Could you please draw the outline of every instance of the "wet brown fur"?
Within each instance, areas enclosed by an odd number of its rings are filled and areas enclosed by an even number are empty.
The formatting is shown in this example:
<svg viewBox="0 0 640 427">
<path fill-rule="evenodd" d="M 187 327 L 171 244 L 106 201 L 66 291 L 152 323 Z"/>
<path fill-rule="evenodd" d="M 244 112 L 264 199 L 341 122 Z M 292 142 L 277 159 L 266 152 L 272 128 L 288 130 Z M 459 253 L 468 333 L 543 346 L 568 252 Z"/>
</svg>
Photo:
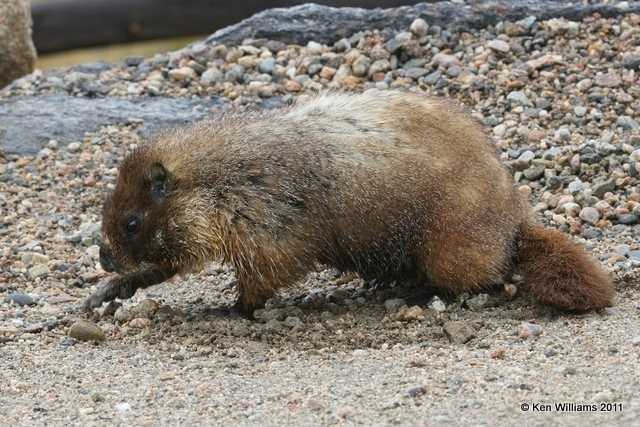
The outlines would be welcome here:
<svg viewBox="0 0 640 427">
<path fill-rule="evenodd" d="M 141 146 L 123 161 L 115 190 L 104 209 L 103 232 L 106 247 L 121 273 L 143 268 L 160 269 L 160 277 L 199 267 L 218 258 L 236 267 L 240 307 L 249 312 L 264 303 L 278 288 L 292 284 L 320 263 L 358 273 L 365 278 L 391 278 L 416 277 L 451 292 L 476 291 L 501 281 L 516 260 L 524 271 L 531 290 L 540 302 L 570 310 L 586 310 L 611 305 L 614 293 L 609 277 L 585 251 L 560 233 L 540 227 L 530 219 L 530 207 L 513 188 L 511 178 L 478 125 L 452 103 L 411 93 L 370 91 L 359 95 L 330 93 L 282 110 L 249 114 L 232 114 L 171 132 Z M 166 173 L 167 194 L 159 201 L 150 196 L 151 171 L 160 165 Z M 122 228 L 133 211 L 144 219 L 135 239 L 123 235 Z"/>
</svg>

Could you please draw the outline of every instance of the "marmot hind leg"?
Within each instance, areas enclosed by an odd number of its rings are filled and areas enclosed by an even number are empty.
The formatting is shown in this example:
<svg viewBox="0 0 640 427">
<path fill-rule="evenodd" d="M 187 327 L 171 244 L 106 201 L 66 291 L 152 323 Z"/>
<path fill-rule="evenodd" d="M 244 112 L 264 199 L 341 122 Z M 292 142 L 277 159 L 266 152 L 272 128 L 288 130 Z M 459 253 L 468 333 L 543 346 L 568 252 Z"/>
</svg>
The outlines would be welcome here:
<svg viewBox="0 0 640 427">
<path fill-rule="evenodd" d="M 492 240 L 481 241 L 470 236 L 466 236 L 458 234 L 452 234 L 439 238 L 431 236 L 416 256 L 416 264 L 419 274 L 427 278 L 431 285 L 447 293 L 458 294 L 466 291 L 475 292 L 485 289 L 501 282 L 512 266 L 513 251 L 509 242 L 496 237 Z"/>
</svg>

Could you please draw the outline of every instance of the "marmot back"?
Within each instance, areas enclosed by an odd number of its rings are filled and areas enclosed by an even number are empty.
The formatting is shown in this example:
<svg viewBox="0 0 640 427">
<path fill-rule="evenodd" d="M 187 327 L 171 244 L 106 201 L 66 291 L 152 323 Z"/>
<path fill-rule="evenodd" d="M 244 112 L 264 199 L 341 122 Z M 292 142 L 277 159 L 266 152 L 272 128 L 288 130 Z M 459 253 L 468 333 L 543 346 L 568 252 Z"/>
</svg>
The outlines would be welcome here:
<svg viewBox="0 0 640 427">
<path fill-rule="evenodd" d="M 110 298 L 130 296 L 139 288 L 218 258 L 233 265 L 238 278 L 239 308 L 248 313 L 263 304 L 278 288 L 289 285 L 314 268 L 317 262 L 369 278 L 390 279 L 414 278 L 449 291 L 475 291 L 501 281 L 517 259 L 526 271 L 533 293 L 545 303 L 576 311 L 610 305 L 613 295 L 610 279 L 586 253 L 561 234 L 533 225 L 527 203 L 514 191 L 510 174 L 502 166 L 479 125 L 453 103 L 409 93 L 370 91 L 360 95 L 329 93 L 281 110 L 248 114 L 234 113 L 159 136 L 135 150 L 122 164 L 115 191 L 104 207 L 102 265 L 123 274 L 89 300 L 90 307 Z M 551 267 L 544 271 L 539 268 L 541 259 Z"/>
</svg>

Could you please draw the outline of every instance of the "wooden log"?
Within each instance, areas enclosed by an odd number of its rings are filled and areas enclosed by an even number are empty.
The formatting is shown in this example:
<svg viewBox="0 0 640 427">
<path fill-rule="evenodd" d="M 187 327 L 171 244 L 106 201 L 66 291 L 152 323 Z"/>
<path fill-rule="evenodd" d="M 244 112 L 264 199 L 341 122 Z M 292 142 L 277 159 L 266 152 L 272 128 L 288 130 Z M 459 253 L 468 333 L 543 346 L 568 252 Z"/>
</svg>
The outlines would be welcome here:
<svg viewBox="0 0 640 427">
<path fill-rule="evenodd" d="M 46 53 L 84 47 L 127 42 L 202 34 L 209 34 L 219 29 L 237 22 L 267 8 L 294 6 L 308 2 L 304 0 L 250 0 L 240 1 L 218 0 L 32 0 L 33 37 L 37 50 L 41 53 Z M 314 3 L 337 7 L 387 8 L 418 3 L 418 0 L 321 0 Z"/>
</svg>

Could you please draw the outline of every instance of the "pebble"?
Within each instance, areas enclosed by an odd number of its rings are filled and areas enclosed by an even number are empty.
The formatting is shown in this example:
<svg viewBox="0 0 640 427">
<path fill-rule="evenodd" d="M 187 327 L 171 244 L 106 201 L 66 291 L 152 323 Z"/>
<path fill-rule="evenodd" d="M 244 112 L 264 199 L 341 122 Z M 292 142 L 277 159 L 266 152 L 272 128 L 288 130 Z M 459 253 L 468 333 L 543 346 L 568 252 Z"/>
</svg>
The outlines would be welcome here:
<svg viewBox="0 0 640 427">
<path fill-rule="evenodd" d="M 447 308 L 445 304 L 439 297 L 435 296 L 434 296 L 428 306 L 430 309 L 435 311 L 436 312 L 445 312 Z"/>
<path fill-rule="evenodd" d="M 527 322 L 523 322 L 520 326 L 518 333 L 518 337 L 525 339 L 532 337 L 537 337 L 541 335 L 544 329 L 539 325 Z"/>
<path fill-rule="evenodd" d="M 600 218 L 600 214 L 599 212 L 596 208 L 590 207 L 584 207 L 580 212 L 579 217 L 584 221 L 590 224 L 594 225 L 598 222 Z"/>
<path fill-rule="evenodd" d="M 137 317 L 139 318 L 134 318 L 128 322 L 128 326 L 132 328 L 138 329 L 142 329 L 147 328 L 151 325 L 151 321 L 147 318 Z"/>
<path fill-rule="evenodd" d="M 462 344 L 466 343 L 475 337 L 475 331 L 470 325 L 463 321 L 449 321 L 444 324 L 443 330 L 450 342 L 458 344 Z"/>
<path fill-rule="evenodd" d="M 276 60 L 272 57 L 269 57 L 264 59 L 259 63 L 258 68 L 260 72 L 267 74 L 272 74 L 273 71 L 276 64 Z"/>
<path fill-rule="evenodd" d="M 395 319 L 398 320 L 407 322 L 419 320 L 425 320 L 425 312 L 421 307 L 417 306 L 408 307 L 404 306 L 400 308 L 395 316 Z"/>
<path fill-rule="evenodd" d="M 18 292 L 14 292 L 9 294 L 8 299 L 11 302 L 19 306 L 26 306 L 33 305 L 35 304 L 35 300 L 30 295 L 23 293 Z"/>
<path fill-rule="evenodd" d="M 80 341 L 105 341 L 105 333 L 100 327 L 93 323 L 86 321 L 82 320 L 78 320 L 71 326 L 68 332 L 69 336 Z"/>
<path fill-rule="evenodd" d="M 524 106 L 528 106 L 532 105 L 529 99 L 524 92 L 520 91 L 511 91 L 507 96 L 507 100 L 511 101 L 512 103 L 517 104 Z"/>
<path fill-rule="evenodd" d="M 132 318 L 139 318 L 152 319 L 160 307 L 159 303 L 154 300 L 150 299 L 145 299 L 136 305 L 129 308 L 129 313 Z"/>
<path fill-rule="evenodd" d="M 611 88 L 621 86 L 622 82 L 620 78 L 616 73 L 610 72 L 611 73 L 600 74 L 595 77 L 595 84 L 599 86 L 604 87 Z"/>
<path fill-rule="evenodd" d="M 211 85 L 222 82 L 224 79 L 224 73 L 218 69 L 214 68 L 210 68 L 205 71 L 202 75 L 200 81 L 204 84 Z"/>
<path fill-rule="evenodd" d="M 426 394 L 426 388 L 423 386 L 417 386 L 410 388 L 407 392 L 409 396 L 413 398 L 417 398 L 425 394 Z"/>
<path fill-rule="evenodd" d="M 406 306 L 406 303 L 404 299 L 398 298 L 394 298 L 396 299 L 389 299 L 384 302 L 384 306 L 387 313 L 396 313 L 401 307 Z"/>
<path fill-rule="evenodd" d="M 510 51 L 510 47 L 508 43 L 502 40 L 497 39 L 490 41 L 487 45 L 489 48 L 495 51 L 502 53 L 507 53 Z"/>
<path fill-rule="evenodd" d="M 133 316 L 131 312 L 126 308 L 121 306 L 121 307 L 117 308 L 114 314 L 114 320 L 120 323 L 124 323 L 127 322 L 133 318 Z"/>
<path fill-rule="evenodd" d="M 49 267 L 45 264 L 38 264 L 28 269 L 28 274 L 31 279 L 34 279 L 39 278 L 45 276 L 49 273 Z"/>
<path fill-rule="evenodd" d="M 623 115 L 618 117 L 615 124 L 625 130 L 636 130 L 640 128 L 640 124 L 635 120 L 629 116 Z"/>
<path fill-rule="evenodd" d="M 125 402 L 123 402 L 116 404 L 114 408 L 117 412 L 121 413 L 125 413 L 130 411 L 131 409 L 131 407 L 129 403 Z"/>
<path fill-rule="evenodd" d="M 20 258 L 22 262 L 28 265 L 41 264 L 47 264 L 49 261 L 49 257 L 43 254 L 35 252 L 25 251 L 20 254 Z"/>
<path fill-rule="evenodd" d="M 411 33 L 418 37 L 422 37 L 427 35 L 428 29 L 428 25 L 426 21 L 425 20 L 421 18 L 417 18 L 411 23 L 410 28 Z"/>
<path fill-rule="evenodd" d="M 173 80 L 179 81 L 192 80 L 196 78 L 196 72 L 192 68 L 188 67 L 180 67 L 182 68 L 174 69 L 169 71 L 169 75 Z"/>
<path fill-rule="evenodd" d="M 471 298 L 466 300 L 466 305 L 472 310 L 476 311 L 480 311 L 488 304 L 489 300 L 489 295 L 485 293 L 481 293 Z"/>
</svg>

